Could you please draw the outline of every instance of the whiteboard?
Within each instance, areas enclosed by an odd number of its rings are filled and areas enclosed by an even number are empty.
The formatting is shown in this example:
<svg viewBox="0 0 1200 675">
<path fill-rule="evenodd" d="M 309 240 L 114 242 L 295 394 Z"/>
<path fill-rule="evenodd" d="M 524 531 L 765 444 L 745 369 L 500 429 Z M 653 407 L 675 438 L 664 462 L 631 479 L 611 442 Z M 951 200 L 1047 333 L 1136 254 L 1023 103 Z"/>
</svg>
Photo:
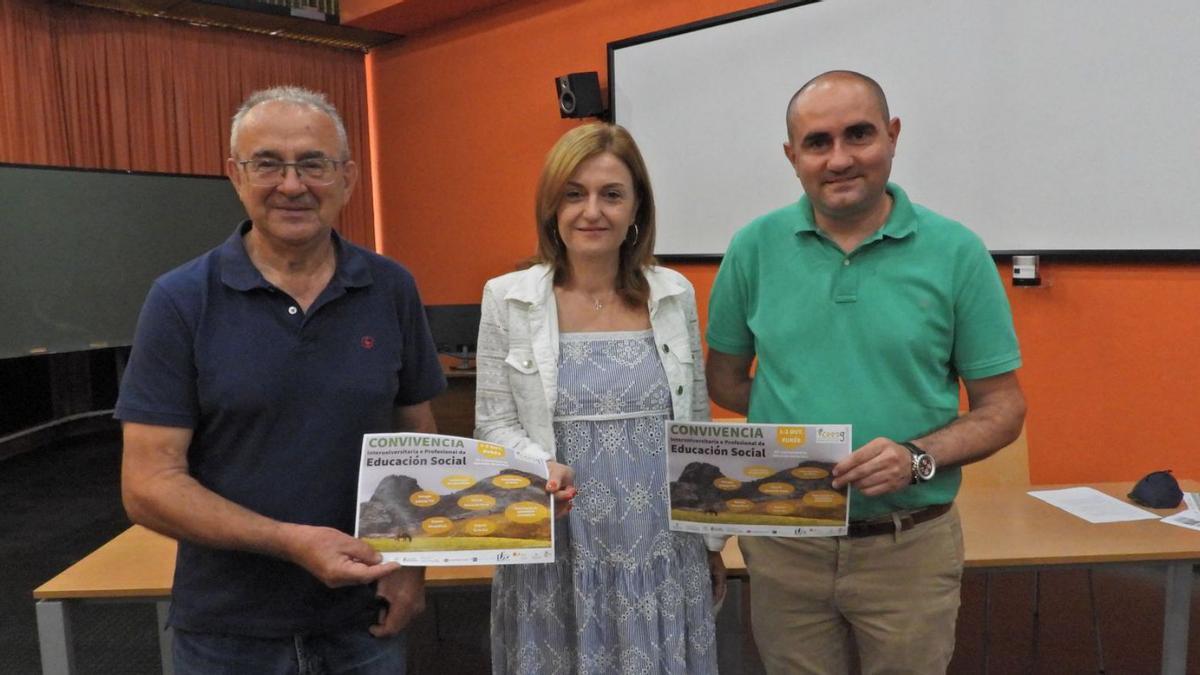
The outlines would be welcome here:
<svg viewBox="0 0 1200 675">
<path fill-rule="evenodd" d="M 974 229 L 994 253 L 1067 253 L 1200 250 L 1200 137 L 1200 13 L 1195 0 L 1158 0 L 1148 3 L 1105 0 L 829 0 L 778 9 L 774 7 L 609 44 L 610 94 L 615 122 L 629 128 L 646 158 L 657 202 L 658 255 L 722 255 L 733 233 L 758 215 L 795 201 L 803 191 L 782 151 L 785 108 L 792 93 L 809 78 L 831 69 L 852 69 L 876 78 L 887 93 L 892 114 L 903 121 L 892 176 L 913 200 Z"/>
</svg>

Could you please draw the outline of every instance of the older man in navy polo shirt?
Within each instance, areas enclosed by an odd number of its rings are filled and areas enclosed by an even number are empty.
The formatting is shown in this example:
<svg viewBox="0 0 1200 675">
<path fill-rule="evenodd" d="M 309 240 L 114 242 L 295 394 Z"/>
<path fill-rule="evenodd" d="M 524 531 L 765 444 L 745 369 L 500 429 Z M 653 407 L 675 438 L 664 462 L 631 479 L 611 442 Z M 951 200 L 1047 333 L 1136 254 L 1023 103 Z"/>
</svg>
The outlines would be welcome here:
<svg viewBox="0 0 1200 675">
<path fill-rule="evenodd" d="M 175 629 L 176 673 L 404 672 L 403 628 L 424 606 L 423 569 L 381 562 L 379 554 L 352 535 L 359 449 L 363 433 L 397 430 L 435 432 L 429 401 L 446 386 L 412 276 L 397 263 L 341 239 L 331 228 L 355 187 L 358 169 L 350 158 L 343 122 L 324 96 L 289 86 L 253 94 L 234 115 L 227 171 L 249 216 L 223 245 L 156 280 L 143 308 L 116 412 L 124 428 L 123 500 L 132 520 L 180 540 L 170 622 Z"/>
</svg>

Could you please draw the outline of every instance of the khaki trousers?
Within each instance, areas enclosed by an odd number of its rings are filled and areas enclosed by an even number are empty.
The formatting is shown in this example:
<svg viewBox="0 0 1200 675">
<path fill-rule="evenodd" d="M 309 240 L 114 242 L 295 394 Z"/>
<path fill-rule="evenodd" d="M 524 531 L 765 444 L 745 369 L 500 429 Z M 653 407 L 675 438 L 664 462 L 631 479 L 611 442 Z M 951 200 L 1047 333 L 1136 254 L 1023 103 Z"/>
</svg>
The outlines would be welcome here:
<svg viewBox="0 0 1200 675">
<path fill-rule="evenodd" d="M 768 673 L 775 675 L 836 675 L 849 672 L 854 644 L 863 675 L 901 674 L 920 675 L 945 673 L 953 653 L 963 560 L 961 527 L 956 507 L 945 514 L 902 532 L 864 537 L 790 538 L 740 537 L 751 580 L 751 612 L 755 641 Z"/>
</svg>

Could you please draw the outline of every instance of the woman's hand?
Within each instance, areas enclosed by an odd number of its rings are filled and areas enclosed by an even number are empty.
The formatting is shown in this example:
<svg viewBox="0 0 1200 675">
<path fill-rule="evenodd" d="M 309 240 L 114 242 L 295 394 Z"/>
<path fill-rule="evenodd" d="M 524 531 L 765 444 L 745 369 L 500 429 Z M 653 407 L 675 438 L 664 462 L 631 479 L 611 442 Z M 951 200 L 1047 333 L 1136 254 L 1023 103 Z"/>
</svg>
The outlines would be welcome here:
<svg viewBox="0 0 1200 675">
<path fill-rule="evenodd" d="M 566 515 L 571 509 L 573 504 L 572 500 L 577 493 L 574 483 L 574 472 L 570 467 L 551 460 L 547 460 L 549 478 L 546 483 L 546 491 L 555 497 L 555 517 L 560 518 Z"/>
</svg>

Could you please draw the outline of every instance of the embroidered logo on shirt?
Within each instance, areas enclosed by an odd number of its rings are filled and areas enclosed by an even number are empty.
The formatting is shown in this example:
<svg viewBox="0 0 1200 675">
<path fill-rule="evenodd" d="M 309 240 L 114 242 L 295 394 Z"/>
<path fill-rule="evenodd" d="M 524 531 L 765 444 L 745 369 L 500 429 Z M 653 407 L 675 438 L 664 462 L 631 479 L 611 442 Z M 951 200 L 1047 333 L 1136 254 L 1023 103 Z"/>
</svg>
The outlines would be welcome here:
<svg viewBox="0 0 1200 675">
<path fill-rule="evenodd" d="M 370 350 L 375 347 L 375 339 L 371 336 L 367 335 L 362 337 L 360 341 L 361 346 L 365 349 Z"/>
</svg>

